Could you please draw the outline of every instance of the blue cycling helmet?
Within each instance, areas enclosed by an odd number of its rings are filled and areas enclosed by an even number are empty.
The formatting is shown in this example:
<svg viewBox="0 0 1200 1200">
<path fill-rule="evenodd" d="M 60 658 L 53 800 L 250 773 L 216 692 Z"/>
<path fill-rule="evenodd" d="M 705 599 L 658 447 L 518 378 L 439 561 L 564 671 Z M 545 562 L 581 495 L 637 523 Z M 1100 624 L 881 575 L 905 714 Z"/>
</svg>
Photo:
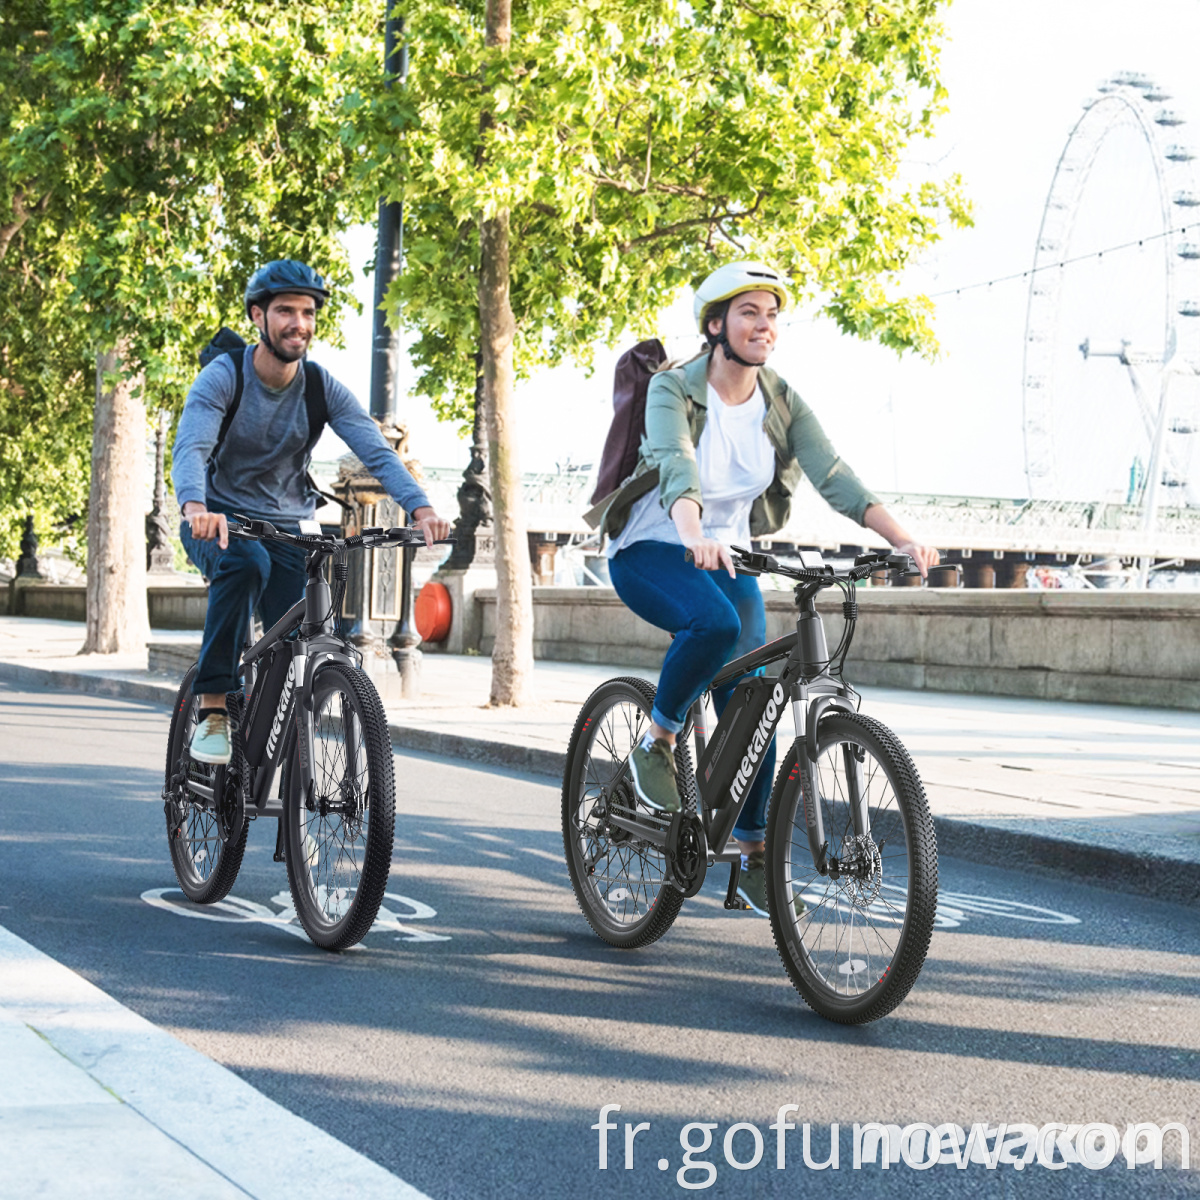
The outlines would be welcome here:
<svg viewBox="0 0 1200 1200">
<path fill-rule="evenodd" d="M 323 278 L 307 265 L 296 260 L 277 260 L 268 263 L 257 270 L 250 279 L 245 290 L 244 302 L 247 316 L 251 317 L 251 305 L 257 305 L 265 310 L 275 295 L 287 293 L 310 295 L 320 309 L 331 294 Z"/>
</svg>

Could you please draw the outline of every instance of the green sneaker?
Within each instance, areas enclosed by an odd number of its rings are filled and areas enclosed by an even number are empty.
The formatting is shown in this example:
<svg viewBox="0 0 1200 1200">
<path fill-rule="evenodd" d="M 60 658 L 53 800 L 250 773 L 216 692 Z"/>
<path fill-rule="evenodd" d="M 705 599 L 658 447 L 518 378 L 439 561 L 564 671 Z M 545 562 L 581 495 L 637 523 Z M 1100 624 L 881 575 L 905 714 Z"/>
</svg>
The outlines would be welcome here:
<svg viewBox="0 0 1200 1200">
<path fill-rule="evenodd" d="M 648 734 L 631 753 L 629 762 L 635 790 L 642 801 L 653 810 L 669 813 L 680 811 L 681 804 L 676 781 L 676 768 L 672 746 L 663 738 L 650 740 Z"/>
<path fill-rule="evenodd" d="M 226 712 L 219 710 L 207 710 L 207 715 L 197 726 L 191 741 L 189 751 L 192 759 L 202 763 L 222 765 L 231 762 L 231 748 L 228 717 Z"/>
<path fill-rule="evenodd" d="M 748 855 L 743 855 L 738 890 L 738 894 L 748 907 L 757 915 L 765 917 L 769 915 L 765 879 L 765 851 L 755 851 Z"/>
</svg>

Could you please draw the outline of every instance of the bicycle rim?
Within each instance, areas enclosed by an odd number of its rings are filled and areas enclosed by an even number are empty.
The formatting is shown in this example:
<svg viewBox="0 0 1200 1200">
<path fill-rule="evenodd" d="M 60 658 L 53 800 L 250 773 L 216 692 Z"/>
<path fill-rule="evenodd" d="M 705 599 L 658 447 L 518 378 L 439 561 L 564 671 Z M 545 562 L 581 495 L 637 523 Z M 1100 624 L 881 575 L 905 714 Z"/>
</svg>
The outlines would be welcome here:
<svg viewBox="0 0 1200 1200">
<path fill-rule="evenodd" d="M 183 894 L 196 903 L 212 903 L 223 898 L 232 886 L 240 866 L 248 831 L 245 821 L 237 835 L 230 841 L 230 824 L 237 801 L 225 794 L 233 784 L 225 767 L 193 761 L 187 751 L 197 723 L 198 700 L 190 694 L 194 667 L 181 686 L 168 741 L 167 778 L 171 798 L 167 801 L 167 828 L 172 863 Z M 191 782 L 212 795 L 211 800 L 188 789 Z M 170 780 L 178 777 L 173 787 Z"/>
<path fill-rule="evenodd" d="M 768 882 L 774 938 L 793 982 L 812 1008 L 831 1019 L 853 1024 L 874 1020 L 892 1010 L 910 990 L 926 957 L 936 911 L 937 867 L 933 825 L 918 776 L 904 748 L 885 727 L 867 718 L 842 713 L 822 721 L 817 766 L 818 791 L 829 860 L 858 865 L 850 871 L 822 876 L 813 863 L 805 820 L 802 777 L 793 747 L 773 796 L 768 851 Z M 860 773 L 870 819 L 870 837 L 856 838 L 851 814 L 850 771 Z"/>
<path fill-rule="evenodd" d="M 615 813 L 666 825 L 668 821 L 650 812 L 634 793 L 627 758 L 648 727 L 655 689 L 644 680 L 630 678 L 609 681 L 594 692 L 580 713 L 570 745 L 563 794 L 564 845 L 575 894 L 586 919 L 602 940 L 626 948 L 646 945 L 662 935 L 677 915 L 684 896 L 666 882 L 666 858 L 658 847 L 612 825 L 608 818 Z M 690 772 L 690 757 L 682 744 L 677 751 L 677 766 Z"/>
<path fill-rule="evenodd" d="M 386 722 L 377 695 L 360 673 L 336 665 L 319 669 L 313 688 L 313 790 L 309 797 L 302 796 L 296 760 L 289 755 L 287 866 L 298 918 L 314 942 L 326 949 L 344 949 L 361 939 L 372 926 L 387 886 L 394 826 L 394 774 Z"/>
</svg>

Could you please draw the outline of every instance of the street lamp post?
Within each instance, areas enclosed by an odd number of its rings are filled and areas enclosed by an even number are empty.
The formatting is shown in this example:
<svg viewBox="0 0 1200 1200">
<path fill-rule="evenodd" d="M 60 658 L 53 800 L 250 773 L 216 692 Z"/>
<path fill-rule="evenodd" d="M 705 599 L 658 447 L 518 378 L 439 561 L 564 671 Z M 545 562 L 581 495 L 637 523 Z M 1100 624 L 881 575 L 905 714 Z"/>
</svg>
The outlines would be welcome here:
<svg viewBox="0 0 1200 1200">
<path fill-rule="evenodd" d="M 483 399 L 482 353 L 475 354 L 476 376 L 472 438 L 469 463 L 463 474 L 463 481 L 457 492 L 460 514 L 455 523 L 455 544 L 443 567 L 447 570 L 466 570 L 475 562 L 478 546 L 479 528 L 490 524 L 492 519 L 488 481 L 487 448 L 483 425 L 484 418 Z M 490 553 L 483 556 L 490 562 Z"/>
<path fill-rule="evenodd" d="M 377 250 L 374 293 L 374 325 L 370 413 L 398 450 L 401 438 L 397 436 L 396 422 L 400 348 L 399 332 L 389 325 L 384 305 L 390 285 L 400 273 L 403 253 L 403 210 L 400 202 L 381 199 L 379 204 Z M 387 642 L 401 677 L 401 693 L 406 698 L 414 698 L 420 694 L 421 653 L 417 648 L 420 638 L 412 626 L 412 561 L 415 550 L 383 551 L 400 555 L 399 620 Z M 407 70 L 407 52 L 403 42 L 404 19 L 395 13 L 391 0 L 385 0 L 385 36 L 384 55 L 385 87 L 390 89 L 396 79 L 403 83 Z"/>
</svg>

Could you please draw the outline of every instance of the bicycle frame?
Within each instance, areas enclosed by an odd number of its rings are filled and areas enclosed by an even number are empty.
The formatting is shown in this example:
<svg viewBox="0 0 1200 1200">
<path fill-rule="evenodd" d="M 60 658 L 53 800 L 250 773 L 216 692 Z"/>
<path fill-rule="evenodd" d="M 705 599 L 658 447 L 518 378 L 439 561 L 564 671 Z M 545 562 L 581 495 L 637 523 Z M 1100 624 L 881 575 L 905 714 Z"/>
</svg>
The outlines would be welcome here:
<svg viewBox="0 0 1200 1200">
<path fill-rule="evenodd" d="M 342 541 L 315 534 L 291 535 L 277 530 L 268 522 L 239 518 L 241 525 L 230 525 L 230 535 L 248 539 L 275 538 L 308 547 L 304 596 L 252 646 L 242 654 L 246 700 L 243 718 L 234 729 L 235 751 L 243 759 L 247 816 L 282 816 L 282 803 L 268 800 L 288 746 L 288 730 L 294 723 L 299 771 L 299 784 L 306 801 L 311 800 L 314 786 L 312 755 L 314 735 L 312 706 L 313 680 L 319 667 L 332 660 L 360 670 L 362 655 L 338 635 L 334 626 L 346 575 L 340 555 L 348 548 L 388 545 L 415 546 L 413 530 L 372 528 Z M 336 597 L 322 573 L 326 562 L 335 559 Z"/>
<path fill-rule="evenodd" d="M 792 708 L 796 731 L 797 771 L 804 773 L 805 821 L 813 863 L 819 874 L 837 877 L 840 864 L 830 857 L 819 803 L 817 731 L 822 717 L 831 710 L 858 712 L 860 697 L 851 686 L 830 673 L 831 662 L 822 619 L 815 606 L 816 596 L 834 580 L 831 569 L 798 572 L 796 630 L 729 663 L 710 681 L 709 690 L 737 682 L 736 691 L 709 736 L 707 731 L 702 697 L 691 707 L 689 721 L 696 745 L 696 814 L 704 833 L 704 864 L 685 894 L 698 892 L 705 868 L 721 861 L 732 864 L 726 907 L 737 907 L 734 900 L 740 871 L 740 849 L 726 845 L 762 766 L 763 751 L 771 744 L 787 704 Z M 659 847 L 674 860 L 681 829 L 691 807 L 685 795 L 683 812 L 675 814 L 666 828 L 617 813 L 609 815 L 610 823 Z M 869 836 L 870 826 L 860 764 L 849 745 L 843 747 L 854 833 Z M 861 578 L 877 564 L 902 570 L 908 556 L 862 555 L 848 578 Z M 749 575 L 782 568 L 769 556 L 742 551 L 738 565 Z M 775 662 L 784 663 L 777 676 L 765 676 L 759 673 Z"/>
</svg>

